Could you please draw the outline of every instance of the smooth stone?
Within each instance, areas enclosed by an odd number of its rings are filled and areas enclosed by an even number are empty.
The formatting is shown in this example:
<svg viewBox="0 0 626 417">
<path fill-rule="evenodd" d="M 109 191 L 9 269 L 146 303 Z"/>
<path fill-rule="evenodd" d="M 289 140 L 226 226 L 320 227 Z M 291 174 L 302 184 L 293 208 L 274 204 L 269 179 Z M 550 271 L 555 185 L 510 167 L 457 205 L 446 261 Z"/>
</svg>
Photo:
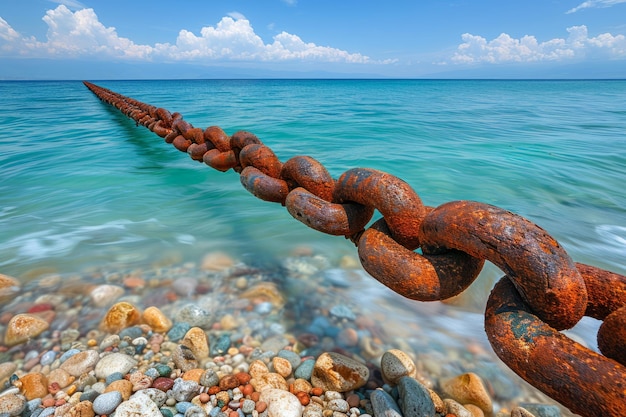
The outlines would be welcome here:
<svg viewBox="0 0 626 417">
<path fill-rule="evenodd" d="M 534 417 L 536 416 L 529 411 L 522 407 L 514 407 L 511 412 L 510 417 Z"/>
<path fill-rule="evenodd" d="M 396 385 L 401 377 L 406 376 L 415 377 L 417 372 L 415 364 L 411 358 L 403 351 L 397 349 L 393 349 L 383 353 L 381 360 L 381 371 L 384 382 L 392 385 Z"/>
<path fill-rule="evenodd" d="M 370 396 L 370 400 L 374 415 L 376 416 L 393 417 L 403 417 L 399 407 L 392 397 L 386 392 L 379 388 L 371 392 Z"/>
<path fill-rule="evenodd" d="M 60 362 L 63 363 L 70 358 L 76 354 L 82 352 L 78 349 L 73 348 L 66 351 L 66 352 L 62 354 L 60 358 Z"/>
<path fill-rule="evenodd" d="M 198 285 L 198 280 L 194 278 L 187 277 L 183 277 L 177 279 L 172 282 L 171 287 L 174 292 L 179 295 L 184 297 L 188 297 L 194 294 L 195 290 Z"/>
<path fill-rule="evenodd" d="M 407 376 L 399 378 L 398 387 L 399 398 L 398 402 L 403 414 L 407 416 L 424 417 L 431 417 L 435 415 L 436 411 L 435 406 L 428 389 L 414 378 Z"/>
<path fill-rule="evenodd" d="M 193 327 L 188 330 L 183 339 L 181 343 L 188 347 L 193 353 L 196 358 L 200 360 L 208 358 L 210 353 L 209 346 L 209 341 L 207 335 L 204 330 L 198 327 Z"/>
<path fill-rule="evenodd" d="M 140 392 L 138 392 L 126 401 L 122 402 L 115 410 L 115 417 L 139 417 L 160 416 L 161 414 L 158 406 L 146 395 Z"/>
<path fill-rule="evenodd" d="M 98 362 L 95 367 L 95 374 L 98 379 L 105 379 L 114 372 L 120 372 L 123 374 L 127 374 L 133 367 L 137 365 L 137 361 L 132 357 L 122 353 L 116 352 L 103 356 Z"/>
<path fill-rule="evenodd" d="M 49 328 L 49 323 L 45 320 L 35 315 L 29 314 L 17 314 L 11 318 L 6 327 L 4 340 L 4 344 L 10 347 L 26 342 L 42 333 Z"/>
<path fill-rule="evenodd" d="M 536 417 L 561 417 L 561 413 L 558 407 L 554 405 L 542 404 L 521 403 L 518 405 L 531 413 Z"/>
<path fill-rule="evenodd" d="M 343 413 L 347 413 L 349 411 L 350 407 L 347 401 L 341 398 L 337 399 L 333 399 L 329 401 L 328 402 L 326 407 L 331 410 L 334 411 Z"/>
<path fill-rule="evenodd" d="M 10 377 L 17 369 L 17 364 L 13 362 L 3 362 L 5 363 L 0 363 L 0 383 L 1 383 L 6 379 Z"/>
<path fill-rule="evenodd" d="M 290 363 L 293 369 L 295 369 L 301 364 L 302 360 L 302 358 L 296 353 L 294 351 L 282 349 L 283 350 L 278 351 L 277 356 L 288 360 Z"/>
<path fill-rule="evenodd" d="M 135 306 L 128 302 L 118 302 L 110 308 L 101 322 L 100 326 L 101 330 L 110 333 L 118 333 L 123 329 L 139 323 L 141 319 L 141 314 Z"/>
<path fill-rule="evenodd" d="M 119 332 L 119 336 L 121 340 L 127 337 L 131 339 L 134 339 L 139 337 L 142 336 L 143 332 L 142 328 L 138 326 L 133 326 L 125 328 Z"/>
<path fill-rule="evenodd" d="M 446 406 L 447 412 L 448 414 L 452 414 L 458 417 L 474 417 L 471 412 L 464 407 L 456 401 L 452 399 L 445 399 L 444 402 Z"/>
<path fill-rule="evenodd" d="M 105 380 L 105 384 L 109 385 L 115 381 L 116 381 L 120 380 L 124 378 L 124 375 L 120 372 L 115 372 L 111 374 L 107 376 L 107 377 Z"/>
<path fill-rule="evenodd" d="M 48 384 L 57 383 L 61 389 L 65 388 L 71 384 L 76 378 L 72 376 L 63 368 L 58 368 L 51 371 L 48 375 Z"/>
<path fill-rule="evenodd" d="M 154 332 L 161 333 L 166 333 L 172 328 L 173 324 L 171 320 L 158 308 L 154 306 L 150 306 L 144 310 L 142 316 L 145 323 L 151 327 Z"/>
<path fill-rule="evenodd" d="M 267 417 L 301 417 L 303 411 L 303 407 L 301 404 L 299 399 L 293 394 L 284 390 L 270 388 L 262 392 L 261 392 L 259 400 L 267 403 Z"/>
<path fill-rule="evenodd" d="M 152 387 L 161 391 L 166 392 L 170 390 L 173 386 L 174 384 L 174 380 L 170 378 L 166 377 L 157 377 L 153 382 Z"/>
<path fill-rule="evenodd" d="M 128 380 L 124 379 L 120 379 L 111 383 L 105 388 L 103 393 L 116 392 L 120 393 L 124 401 L 128 400 L 132 394 L 132 390 L 133 388 L 132 383 Z"/>
<path fill-rule="evenodd" d="M 259 376 L 251 379 L 250 383 L 254 388 L 258 392 L 262 392 L 268 389 L 288 390 L 288 385 L 284 377 L 277 373 L 269 372 L 268 373 L 259 375 Z"/>
<path fill-rule="evenodd" d="M 230 256 L 225 253 L 221 252 L 214 252 L 206 254 L 202 260 L 201 266 L 201 270 L 218 272 L 223 271 L 230 268 L 234 266 L 234 260 Z"/>
<path fill-rule="evenodd" d="M 208 387 L 217 386 L 219 383 L 220 378 L 219 377 L 216 372 L 212 369 L 206 369 L 202 375 L 201 375 L 199 383 L 203 386 Z"/>
<path fill-rule="evenodd" d="M 176 322 L 183 322 L 187 323 L 192 327 L 209 327 L 210 323 L 210 314 L 205 310 L 194 304 L 188 304 L 180 309 L 176 316 Z"/>
<path fill-rule="evenodd" d="M 53 351 L 47 351 L 41 356 L 40 361 L 40 365 L 44 366 L 52 364 L 56 358 L 57 354 L 57 352 Z"/>
<path fill-rule="evenodd" d="M 124 294 L 124 288 L 116 285 L 103 284 L 96 287 L 89 293 L 93 303 L 97 307 L 101 308 L 112 304 L 120 297 Z"/>
<path fill-rule="evenodd" d="M 172 368 L 164 364 L 156 364 L 154 368 L 155 368 L 159 375 L 159 376 L 164 377 L 169 377 L 172 372 Z"/>
<path fill-rule="evenodd" d="M 341 305 L 336 305 L 331 308 L 329 312 L 332 316 L 343 319 L 352 320 L 352 321 L 356 319 L 355 315 L 349 307 L 339 304 Z"/>
<path fill-rule="evenodd" d="M 60 368 L 63 369 L 73 376 L 78 377 L 89 372 L 94 369 L 100 360 L 98 351 L 94 350 L 87 350 L 85 351 L 79 352 L 73 355 L 61 364 Z"/>
<path fill-rule="evenodd" d="M 292 368 L 291 364 L 287 359 L 279 357 L 280 356 L 275 356 L 272 360 L 272 364 L 274 371 L 286 379 L 292 372 Z"/>
<path fill-rule="evenodd" d="M 191 327 L 192 326 L 185 322 L 178 322 L 173 325 L 171 329 L 167 332 L 167 336 L 172 342 L 176 342 L 180 341 Z"/>
<path fill-rule="evenodd" d="M 493 410 L 492 401 L 481 378 L 475 373 L 470 372 L 462 374 L 443 382 L 442 387 L 443 391 L 452 399 L 462 404 L 473 404 L 481 408 L 486 415 L 491 415 Z"/>
<path fill-rule="evenodd" d="M 342 354 L 331 352 L 326 352 L 317 357 L 311 377 L 311 382 L 314 387 L 319 387 L 327 391 L 332 391 L 345 392 L 357 389 L 366 384 L 369 378 L 369 369 L 363 364 Z"/>
<path fill-rule="evenodd" d="M 26 408 L 26 400 L 21 396 L 17 394 L 8 394 L 0 397 L 0 415 L 6 415 L 10 417 L 20 416 L 20 415 Z"/>
<path fill-rule="evenodd" d="M 36 372 L 32 372 L 23 376 L 19 380 L 21 387 L 20 387 L 22 394 L 27 398 L 25 399 L 29 401 L 36 398 L 41 398 L 45 397 L 48 393 L 48 379 L 44 374 Z"/>
<path fill-rule="evenodd" d="M 295 378 L 301 378 L 307 380 L 311 380 L 311 377 L 315 363 L 315 359 L 308 359 L 301 362 L 299 366 L 295 369 L 294 374 Z"/>
<path fill-rule="evenodd" d="M 222 334 L 214 341 L 212 341 L 210 348 L 210 356 L 217 356 L 225 354 L 231 346 L 231 340 L 229 334 Z"/>
<path fill-rule="evenodd" d="M 93 403 L 96 398 L 101 394 L 96 391 L 92 389 L 89 390 L 84 392 L 80 395 L 79 400 L 82 401 L 90 401 Z"/>
</svg>

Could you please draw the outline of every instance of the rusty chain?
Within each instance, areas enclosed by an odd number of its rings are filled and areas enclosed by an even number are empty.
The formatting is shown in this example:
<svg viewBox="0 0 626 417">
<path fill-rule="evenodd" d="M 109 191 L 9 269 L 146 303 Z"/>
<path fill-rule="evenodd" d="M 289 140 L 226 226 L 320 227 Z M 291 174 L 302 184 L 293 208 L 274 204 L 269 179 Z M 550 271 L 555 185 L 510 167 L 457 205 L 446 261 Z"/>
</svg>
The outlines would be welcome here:
<svg viewBox="0 0 626 417">
<path fill-rule="evenodd" d="M 626 416 L 626 277 L 595 267 L 574 262 L 556 240 L 538 226 L 518 215 L 491 205 L 469 201 L 453 201 L 434 208 L 424 205 L 413 189 L 401 179 L 377 170 L 360 168 L 348 170 L 337 180 L 333 179 L 323 165 L 311 157 L 297 156 L 284 163 L 252 133 L 240 130 L 229 137 L 220 127 L 195 128 L 178 114 L 146 104 L 85 81 L 85 85 L 97 96 L 194 159 L 222 172 L 232 169 L 239 174 L 242 185 L 261 200 L 281 203 L 293 217 L 314 229 L 331 235 L 344 236 L 355 243 L 362 266 L 373 277 L 396 292 L 411 299 L 423 301 L 443 300 L 461 293 L 475 280 L 487 259 L 507 274 L 497 283 L 488 300 L 485 316 L 485 329 L 495 353 L 518 375 L 574 412 L 586 416 Z M 568 338 L 558 331 L 573 327 L 585 315 L 603 320 L 598 333 L 599 354 Z M 383 216 L 366 229 L 376 209 Z"/>
</svg>

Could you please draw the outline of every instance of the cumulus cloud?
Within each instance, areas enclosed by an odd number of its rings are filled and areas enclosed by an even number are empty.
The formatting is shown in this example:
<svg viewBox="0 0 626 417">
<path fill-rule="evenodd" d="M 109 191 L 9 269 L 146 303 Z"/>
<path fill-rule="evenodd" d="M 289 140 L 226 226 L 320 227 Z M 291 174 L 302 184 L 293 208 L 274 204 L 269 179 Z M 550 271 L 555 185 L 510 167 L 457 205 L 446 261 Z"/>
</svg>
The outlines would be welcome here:
<svg viewBox="0 0 626 417">
<path fill-rule="evenodd" d="M 588 0 L 571 9 L 566 12 L 566 14 L 571 14 L 583 9 L 592 8 L 605 8 L 613 6 L 622 3 L 626 3 L 626 0 Z"/>
<path fill-rule="evenodd" d="M 267 43 L 256 34 L 250 23 L 241 13 L 233 12 L 223 18 L 214 26 L 203 27 L 198 34 L 186 29 L 182 29 L 173 43 L 159 43 L 152 45 L 137 44 L 130 39 L 119 36 L 114 27 L 107 27 L 101 23 L 93 9 L 83 9 L 73 12 L 62 4 L 55 9 L 47 11 L 43 19 L 48 26 L 46 41 L 38 41 L 32 37 L 25 37 L 18 33 L 4 20 L 0 17 L 0 54 L 7 56 L 52 57 L 58 58 L 96 56 L 102 58 L 113 58 L 134 60 L 207 62 L 226 61 L 302 61 L 360 63 L 376 63 L 368 57 L 358 53 L 350 53 L 343 50 L 304 41 L 296 35 L 283 32 L 273 38 L 273 42 Z M 78 3 L 73 0 L 58 0 L 64 3 Z"/>
<path fill-rule="evenodd" d="M 505 33 L 492 40 L 488 40 L 483 37 L 467 33 L 462 35 L 463 42 L 458 47 L 451 59 L 453 63 L 468 64 L 484 62 L 489 63 L 534 62 L 563 60 L 587 57 L 626 58 L 626 37 L 622 35 L 614 35 L 606 33 L 590 38 L 586 25 L 568 27 L 569 37 L 552 39 L 541 43 L 533 36 L 527 35 L 517 39 Z"/>
<path fill-rule="evenodd" d="M 74 0 L 49 0 L 50 2 L 67 6 L 67 7 L 75 9 L 82 9 L 86 7 L 81 2 Z"/>
</svg>

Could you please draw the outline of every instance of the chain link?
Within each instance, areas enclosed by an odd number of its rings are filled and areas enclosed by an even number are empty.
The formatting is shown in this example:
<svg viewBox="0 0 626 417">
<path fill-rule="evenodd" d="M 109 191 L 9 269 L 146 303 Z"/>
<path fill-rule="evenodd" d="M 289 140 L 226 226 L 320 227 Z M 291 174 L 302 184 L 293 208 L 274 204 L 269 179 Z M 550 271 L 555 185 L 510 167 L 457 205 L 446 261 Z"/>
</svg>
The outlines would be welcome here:
<svg viewBox="0 0 626 417">
<path fill-rule="evenodd" d="M 204 130 L 194 127 L 179 115 L 141 102 L 87 82 L 83 82 L 93 93 L 195 160 L 201 161 L 219 171 L 233 170 L 239 173 L 242 185 L 259 199 L 282 204 L 294 218 L 319 231 L 333 235 L 342 235 L 354 242 L 364 269 L 377 280 L 403 296 L 420 301 L 443 300 L 462 293 L 476 278 L 487 260 L 495 264 L 506 274 L 495 286 L 488 300 L 485 316 L 485 329 L 496 354 L 521 377 L 576 413 L 589 417 L 626 416 L 626 277 L 588 265 L 574 263 L 559 243 L 540 227 L 520 216 L 495 206 L 471 201 L 448 202 L 435 208 L 427 207 L 407 183 L 389 174 L 371 169 L 357 168 L 346 171 L 336 182 L 318 161 L 306 156 L 297 156 L 284 163 L 251 132 L 239 131 L 229 137 L 220 127 L 212 126 Z M 566 337 L 558 331 L 573 327 L 585 314 L 603 321 L 598 334 L 599 354 Z M 376 209 L 383 216 L 366 229 Z"/>
</svg>

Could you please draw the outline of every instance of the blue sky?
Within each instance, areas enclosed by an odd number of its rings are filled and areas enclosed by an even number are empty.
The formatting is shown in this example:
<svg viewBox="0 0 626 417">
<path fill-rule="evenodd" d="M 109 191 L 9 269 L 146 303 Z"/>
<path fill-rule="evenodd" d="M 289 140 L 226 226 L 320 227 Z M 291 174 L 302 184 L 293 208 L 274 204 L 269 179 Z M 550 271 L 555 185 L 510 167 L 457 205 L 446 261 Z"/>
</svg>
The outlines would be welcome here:
<svg viewBox="0 0 626 417">
<path fill-rule="evenodd" d="M 182 0 L 177 2 L 157 0 L 1 0 L 0 5 L 0 79 L 69 79 L 287 77 L 578 78 L 626 78 L 626 0 L 543 0 L 539 1 L 405 0 Z"/>
</svg>

